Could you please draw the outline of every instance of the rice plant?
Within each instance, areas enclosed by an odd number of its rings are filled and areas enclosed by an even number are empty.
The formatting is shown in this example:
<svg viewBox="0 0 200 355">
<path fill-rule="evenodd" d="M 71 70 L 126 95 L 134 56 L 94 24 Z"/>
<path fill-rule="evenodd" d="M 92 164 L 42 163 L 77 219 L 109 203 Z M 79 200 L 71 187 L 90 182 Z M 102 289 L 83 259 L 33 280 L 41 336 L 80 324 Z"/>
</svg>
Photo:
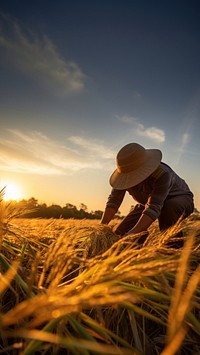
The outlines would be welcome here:
<svg viewBox="0 0 200 355">
<path fill-rule="evenodd" d="M 18 212 L 5 206 L 1 208 L 0 231 L 1 242 L 0 259 L 0 302 L 0 354 L 108 354 L 144 354 L 151 355 L 196 354 L 200 353 L 200 289 L 199 285 L 200 275 L 199 259 L 200 255 L 200 218 L 198 213 L 192 215 L 184 221 L 180 221 L 165 233 L 160 233 L 155 222 L 151 228 L 148 238 L 140 245 L 140 234 L 135 238 L 131 237 L 119 238 L 111 229 L 117 222 L 113 221 L 110 227 L 100 225 L 98 221 L 78 220 L 50 220 L 17 218 Z"/>
</svg>

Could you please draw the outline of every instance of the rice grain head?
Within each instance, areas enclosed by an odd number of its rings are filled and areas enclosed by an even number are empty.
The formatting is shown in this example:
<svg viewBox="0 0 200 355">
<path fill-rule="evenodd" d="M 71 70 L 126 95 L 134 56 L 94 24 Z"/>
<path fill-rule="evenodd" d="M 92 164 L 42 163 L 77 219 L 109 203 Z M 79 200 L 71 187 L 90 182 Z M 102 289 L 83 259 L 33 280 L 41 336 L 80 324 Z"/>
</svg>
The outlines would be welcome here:
<svg viewBox="0 0 200 355">
<path fill-rule="evenodd" d="M 85 237 L 82 242 L 80 247 L 83 249 L 83 254 L 85 258 L 92 258 L 96 256 L 100 255 L 107 251 L 115 242 L 119 241 L 119 237 L 112 231 L 110 227 L 103 225 L 96 225 L 98 226 L 94 226 L 91 228 L 84 228 L 84 230 L 82 230 L 82 235 L 86 236 Z"/>
</svg>

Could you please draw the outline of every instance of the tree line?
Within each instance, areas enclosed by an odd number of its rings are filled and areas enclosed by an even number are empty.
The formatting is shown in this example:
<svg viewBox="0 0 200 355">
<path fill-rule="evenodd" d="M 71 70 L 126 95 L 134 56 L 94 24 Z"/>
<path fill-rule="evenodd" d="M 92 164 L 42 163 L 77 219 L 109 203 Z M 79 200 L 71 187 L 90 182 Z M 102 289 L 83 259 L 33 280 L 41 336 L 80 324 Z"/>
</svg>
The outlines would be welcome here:
<svg viewBox="0 0 200 355">
<path fill-rule="evenodd" d="M 89 213 L 87 206 L 82 202 L 78 208 L 74 205 L 70 203 L 66 203 L 63 207 L 57 204 L 52 204 L 48 206 L 45 202 L 41 204 L 37 202 L 39 201 L 33 197 L 29 198 L 31 199 L 26 200 L 24 199 L 18 202 L 16 201 L 12 201 L 16 207 L 19 211 L 23 211 L 23 218 L 60 218 L 67 219 L 71 218 L 78 219 L 101 219 L 103 211 L 99 210 L 91 211 Z M 121 214 L 119 211 L 116 215 L 116 218 L 121 218 Z"/>
</svg>

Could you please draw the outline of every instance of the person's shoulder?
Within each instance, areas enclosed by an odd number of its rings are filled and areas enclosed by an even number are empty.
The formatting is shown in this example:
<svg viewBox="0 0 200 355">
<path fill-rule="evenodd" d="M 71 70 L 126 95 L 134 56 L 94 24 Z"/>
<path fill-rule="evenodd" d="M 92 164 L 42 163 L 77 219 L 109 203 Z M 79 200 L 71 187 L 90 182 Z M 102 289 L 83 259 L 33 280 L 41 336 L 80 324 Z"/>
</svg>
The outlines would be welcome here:
<svg viewBox="0 0 200 355">
<path fill-rule="evenodd" d="M 171 170 L 170 166 L 169 166 L 163 162 L 161 162 L 158 167 L 153 173 L 152 175 L 155 177 L 157 177 L 157 178 L 161 176 L 166 172 L 170 170 Z"/>
<path fill-rule="evenodd" d="M 160 167 L 165 170 L 169 170 L 167 169 L 172 170 L 172 169 L 169 165 L 162 161 L 160 164 Z"/>
<path fill-rule="evenodd" d="M 170 166 L 167 164 L 163 162 L 161 162 L 159 167 L 160 167 L 161 170 L 166 173 L 168 172 L 169 173 L 173 173 L 174 171 L 171 166 Z"/>
<path fill-rule="evenodd" d="M 161 162 L 158 168 L 154 171 L 152 175 L 151 175 L 156 181 L 164 178 L 165 179 L 169 178 L 170 176 L 171 174 L 172 176 L 173 171 L 170 166 L 163 162 Z"/>
</svg>

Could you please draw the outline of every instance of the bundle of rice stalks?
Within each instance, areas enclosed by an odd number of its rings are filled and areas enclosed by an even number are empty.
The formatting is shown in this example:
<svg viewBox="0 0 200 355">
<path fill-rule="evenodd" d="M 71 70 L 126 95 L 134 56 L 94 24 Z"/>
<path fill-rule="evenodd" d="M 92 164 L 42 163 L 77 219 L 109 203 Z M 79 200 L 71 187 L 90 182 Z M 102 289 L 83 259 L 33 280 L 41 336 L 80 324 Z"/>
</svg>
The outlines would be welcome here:
<svg viewBox="0 0 200 355">
<path fill-rule="evenodd" d="M 90 228 L 85 227 L 85 228 L 81 230 L 81 235 L 82 233 L 83 240 L 80 246 L 83 250 L 83 254 L 85 258 L 91 258 L 102 254 L 108 250 L 113 244 L 119 240 L 119 238 L 110 228 L 110 227 L 103 225 L 96 225 L 98 226 L 88 227 Z"/>
</svg>

